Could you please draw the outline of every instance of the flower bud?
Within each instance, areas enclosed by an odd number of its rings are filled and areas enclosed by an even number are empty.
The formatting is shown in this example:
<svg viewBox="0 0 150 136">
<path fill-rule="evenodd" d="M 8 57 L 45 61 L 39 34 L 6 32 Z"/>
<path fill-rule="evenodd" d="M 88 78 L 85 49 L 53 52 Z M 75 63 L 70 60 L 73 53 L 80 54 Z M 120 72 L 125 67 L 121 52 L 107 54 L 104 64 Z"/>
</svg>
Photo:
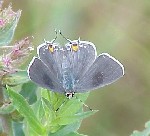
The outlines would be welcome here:
<svg viewBox="0 0 150 136">
<path fill-rule="evenodd" d="M 2 9 L 2 3 L 4 2 L 0 2 L 0 45 L 6 45 L 10 43 L 13 37 L 14 33 L 15 30 L 18 23 L 19 19 L 21 15 L 21 10 L 19 10 L 16 12 L 13 11 L 11 5 L 8 6 L 8 8 Z"/>
<path fill-rule="evenodd" d="M 12 47 L 11 45 L 12 49 L 8 52 L 9 51 L 5 52 L 4 53 L 0 60 L 0 64 L 1 66 L 0 71 L 0 75 L 1 75 L 5 74 L 4 75 L 8 73 L 11 74 L 16 72 L 17 71 L 18 71 L 19 66 L 23 64 L 24 63 L 26 58 L 28 58 L 29 55 L 33 49 L 31 41 L 31 37 L 27 37 L 20 41 L 15 43 Z"/>
</svg>

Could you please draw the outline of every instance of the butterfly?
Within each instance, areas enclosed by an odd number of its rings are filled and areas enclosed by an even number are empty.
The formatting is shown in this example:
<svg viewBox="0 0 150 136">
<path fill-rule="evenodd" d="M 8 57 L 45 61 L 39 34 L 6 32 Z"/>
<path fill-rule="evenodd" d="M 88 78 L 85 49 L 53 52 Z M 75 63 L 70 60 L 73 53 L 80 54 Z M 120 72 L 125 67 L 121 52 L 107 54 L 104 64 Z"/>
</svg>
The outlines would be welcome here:
<svg viewBox="0 0 150 136">
<path fill-rule="evenodd" d="M 65 38 L 68 42 L 63 47 L 58 45 L 55 41 L 57 37 L 51 41 L 46 41 L 40 45 L 38 46 L 37 51 L 38 57 L 33 57 L 33 58 L 29 65 L 28 70 L 28 74 L 30 79 L 37 84 L 42 87 L 51 90 L 51 91 L 65 94 L 67 98 L 71 99 L 74 95 L 76 93 L 83 93 L 94 90 L 98 88 L 103 87 L 110 84 L 114 82 L 124 75 L 124 68 L 122 64 L 117 60 L 113 57 L 111 56 L 107 53 L 103 53 L 99 55 L 97 55 L 96 47 L 93 43 L 86 41 L 81 41 L 80 39 L 76 40 L 72 40 L 72 41 L 66 38 Z"/>
</svg>

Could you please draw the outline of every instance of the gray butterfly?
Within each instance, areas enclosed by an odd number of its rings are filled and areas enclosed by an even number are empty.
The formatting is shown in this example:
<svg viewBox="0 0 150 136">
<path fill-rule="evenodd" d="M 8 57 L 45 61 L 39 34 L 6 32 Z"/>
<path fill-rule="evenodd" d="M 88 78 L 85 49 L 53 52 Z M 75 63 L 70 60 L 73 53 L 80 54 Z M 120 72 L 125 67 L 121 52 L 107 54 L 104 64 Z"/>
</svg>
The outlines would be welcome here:
<svg viewBox="0 0 150 136">
<path fill-rule="evenodd" d="M 113 57 L 106 53 L 103 53 L 97 56 L 97 54 L 95 46 L 93 43 L 86 41 L 75 40 L 71 41 L 67 39 L 69 41 L 64 47 L 60 47 L 59 45 L 55 43 L 55 39 L 50 42 L 46 41 L 42 44 L 38 46 L 38 57 L 34 57 L 30 63 L 29 67 L 28 68 L 28 74 L 31 80 L 40 86 L 44 88 L 50 89 L 50 90 L 55 92 L 64 93 L 69 99 L 73 97 L 75 93 L 82 93 L 96 89 L 112 83 L 114 82 L 124 75 L 124 68 L 122 64 L 117 60 Z"/>
</svg>

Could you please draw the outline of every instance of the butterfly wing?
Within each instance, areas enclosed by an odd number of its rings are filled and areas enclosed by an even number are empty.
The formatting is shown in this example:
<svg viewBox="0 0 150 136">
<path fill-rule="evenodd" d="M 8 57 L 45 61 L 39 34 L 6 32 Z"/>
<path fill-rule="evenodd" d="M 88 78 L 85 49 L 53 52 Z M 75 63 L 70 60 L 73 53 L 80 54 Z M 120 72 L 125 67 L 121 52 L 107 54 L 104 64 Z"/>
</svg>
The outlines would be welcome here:
<svg viewBox="0 0 150 136">
<path fill-rule="evenodd" d="M 76 50 L 74 52 L 73 47 L 69 47 L 73 49 L 69 50 L 68 50 L 67 54 L 67 58 L 69 59 L 68 61 L 70 62 L 71 70 L 73 75 L 73 79 L 76 80 L 78 80 L 87 70 L 93 63 L 96 58 L 96 49 L 94 44 L 90 42 L 85 41 L 80 41 L 76 40 L 72 41 L 72 45 L 71 46 L 73 46 L 75 44 L 77 44 Z M 67 45 L 66 43 L 66 49 L 70 44 L 69 42 Z"/>
<path fill-rule="evenodd" d="M 44 62 L 53 73 L 56 78 L 57 76 L 57 78 L 61 84 L 62 77 L 61 68 L 63 61 L 63 52 L 58 45 L 53 45 L 52 49 L 53 48 L 56 48 L 52 51 L 50 51 L 49 46 L 50 42 L 46 41 L 48 42 L 42 44 L 38 46 L 38 50 L 37 48 L 39 58 Z"/>
<path fill-rule="evenodd" d="M 38 58 L 33 58 L 28 68 L 28 74 L 31 80 L 38 84 L 39 85 L 44 88 L 50 89 L 50 90 L 62 93 L 64 92 L 64 89 L 60 84 L 58 80 L 55 75 L 54 75 L 52 70 L 46 65 Z"/>
<path fill-rule="evenodd" d="M 72 90 L 73 79 L 72 76 L 72 70 L 70 65 L 70 61 L 69 61 L 67 49 L 64 47 L 59 47 L 59 46 L 55 44 L 51 44 L 50 42 L 46 42 L 38 47 L 38 53 L 39 57 L 52 72 L 54 77 L 58 80 L 59 84 L 63 89 L 64 87 L 65 92 Z"/>
<path fill-rule="evenodd" d="M 114 58 L 108 54 L 106 53 L 102 53 L 104 54 L 99 55 L 95 61 L 85 74 L 80 78 L 78 82 L 75 86 L 74 88 L 76 91 L 77 92 L 85 92 L 87 91 L 96 89 L 112 83 L 116 81 L 118 79 L 124 75 L 124 69 L 122 64 Z"/>
</svg>

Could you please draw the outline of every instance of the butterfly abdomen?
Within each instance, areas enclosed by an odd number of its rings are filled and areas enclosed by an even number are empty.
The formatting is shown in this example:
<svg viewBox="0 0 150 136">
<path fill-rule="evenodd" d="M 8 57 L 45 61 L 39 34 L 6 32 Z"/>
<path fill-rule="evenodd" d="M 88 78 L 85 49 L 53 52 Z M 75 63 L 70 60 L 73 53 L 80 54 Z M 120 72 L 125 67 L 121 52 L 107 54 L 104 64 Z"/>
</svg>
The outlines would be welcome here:
<svg viewBox="0 0 150 136">
<path fill-rule="evenodd" d="M 62 78 L 63 83 L 63 87 L 64 87 L 66 92 L 71 92 L 72 89 L 73 91 L 73 80 L 72 73 L 69 61 L 67 59 L 64 55 L 63 57 L 62 68 L 62 76 L 63 80 Z"/>
</svg>

